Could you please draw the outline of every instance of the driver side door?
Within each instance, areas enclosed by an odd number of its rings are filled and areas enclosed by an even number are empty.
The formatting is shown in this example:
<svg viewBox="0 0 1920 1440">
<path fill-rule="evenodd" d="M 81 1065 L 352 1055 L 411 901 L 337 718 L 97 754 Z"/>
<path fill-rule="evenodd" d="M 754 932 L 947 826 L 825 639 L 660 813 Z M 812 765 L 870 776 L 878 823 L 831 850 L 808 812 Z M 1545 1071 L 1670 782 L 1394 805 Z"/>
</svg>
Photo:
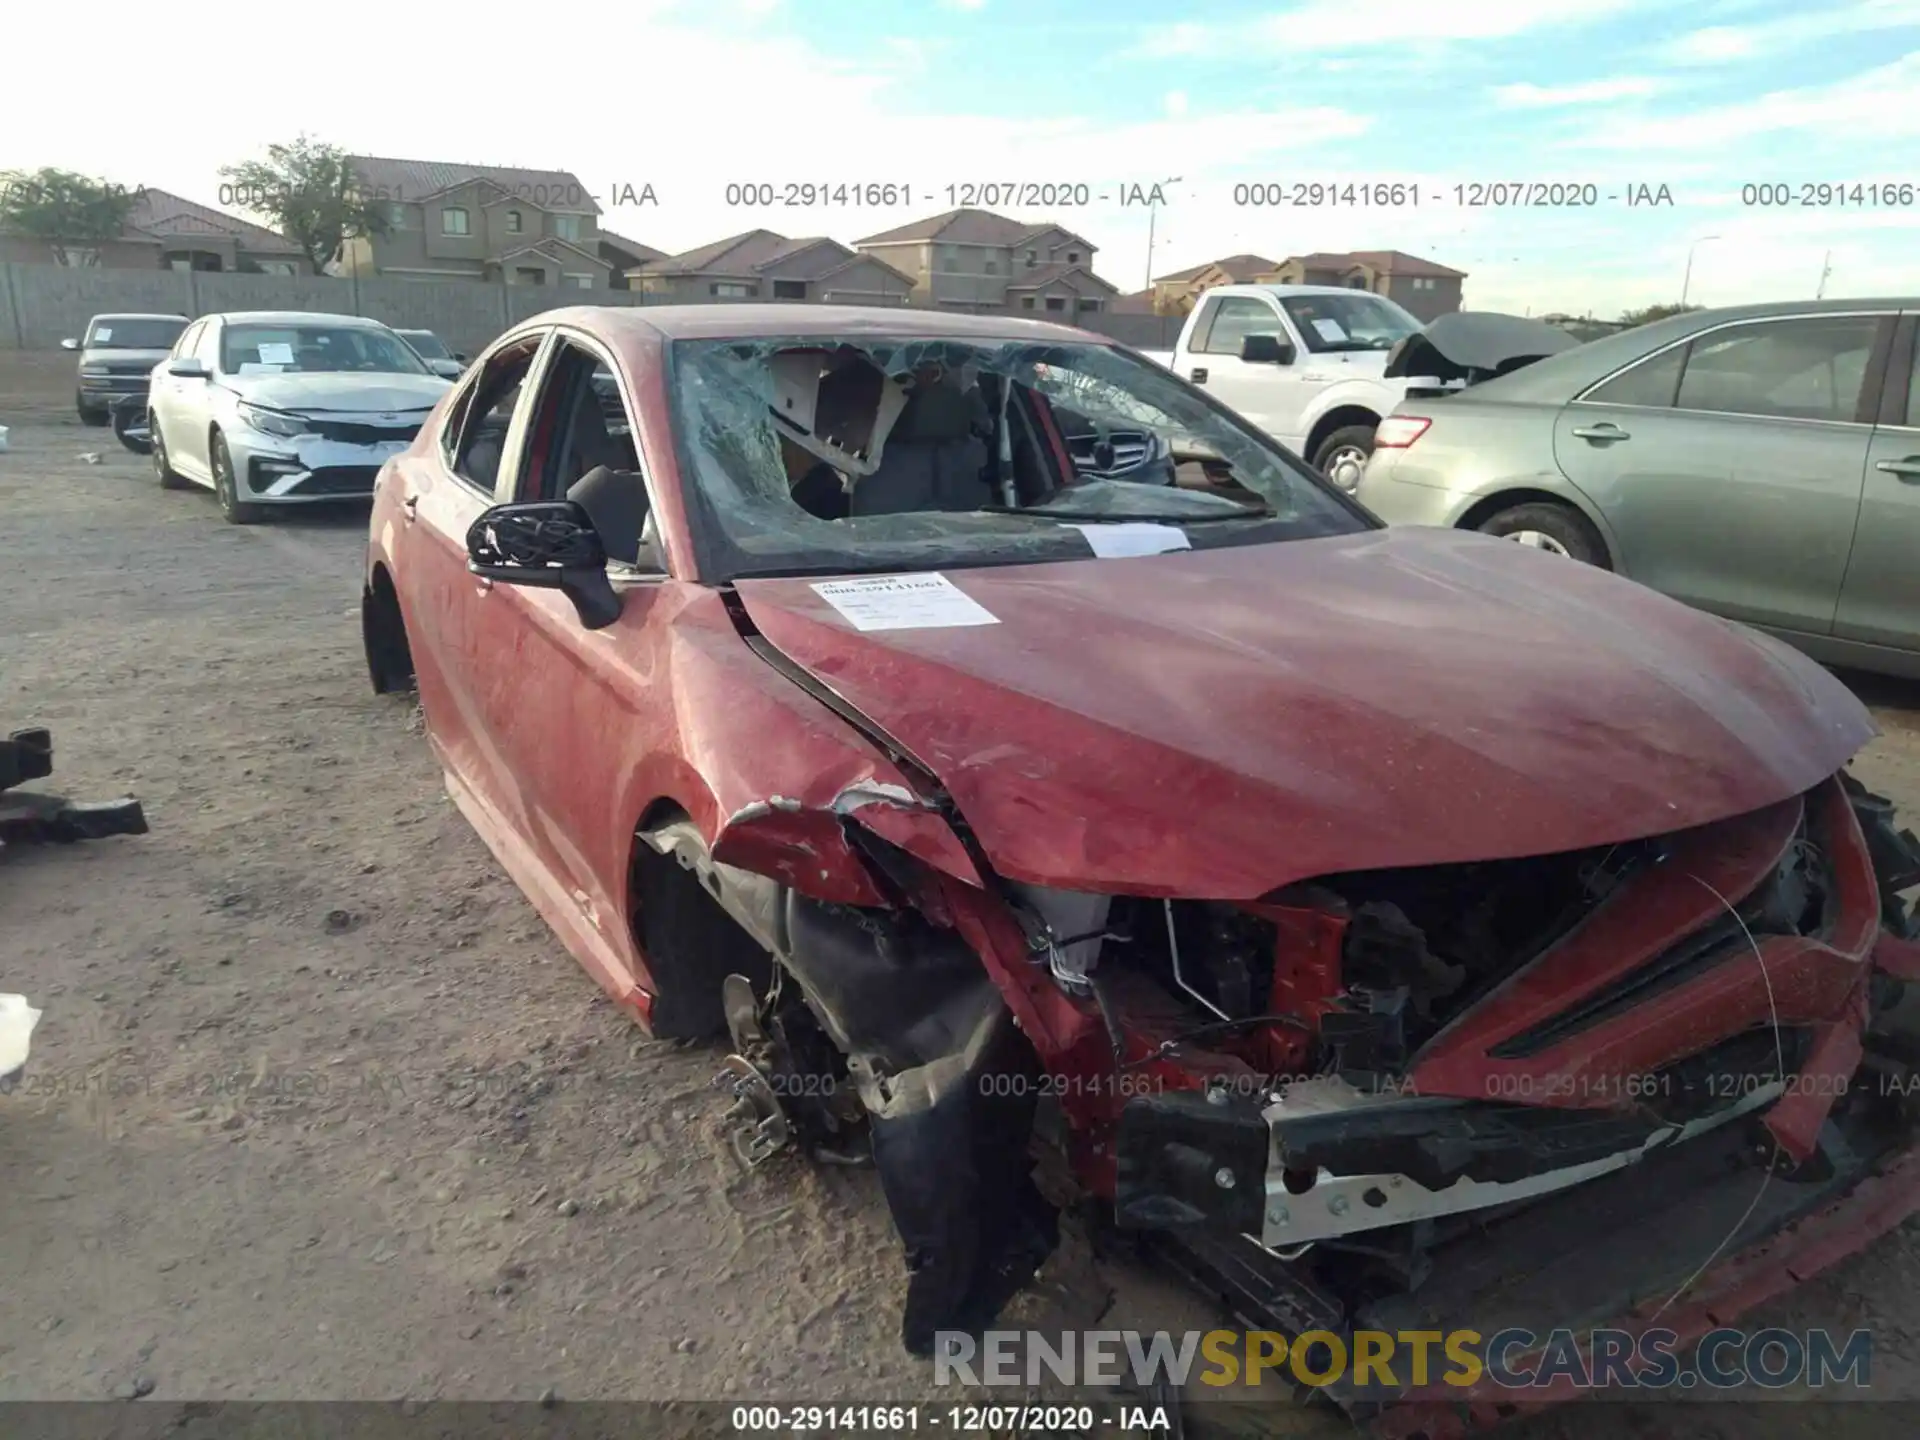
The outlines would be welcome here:
<svg viewBox="0 0 1920 1440">
<path fill-rule="evenodd" d="M 1304 437 L 1298 422 L 1300 409 L 1289 374 L 1304 358 L 1276 304 L 1260 296 L 1217 296 L 1203 300 L 1203 311 L 1195 323 L 1187 375 L 1261 430 L 1297 450 Z M 1290 365 L 1285 366 L 1241 360 L 1243 341 L 1251 335 L 1271 335 L 1297 348 Z"/>
<path fill-rule="evenodd" d="M 500 632 L 492 582 L 468 573 L 466 535 L 487 508 L 509 497 L 530 408 L 528 380 L 550 332 L 542 329 L 515 335 L 494 349 L 451 403 L 437 446 L 396 464 L 400 521 L 394 545 L 396 574 L 429 735 L 459 799 L 490 844 L 501 829 L 521 829 L 525 823 L 514 807 L 517 789 L 493 733 L 498 722 L 482 705 L 487 683 L 480 674 L 501 648 L 511 654 L 514 637 Z"/>
</svg>

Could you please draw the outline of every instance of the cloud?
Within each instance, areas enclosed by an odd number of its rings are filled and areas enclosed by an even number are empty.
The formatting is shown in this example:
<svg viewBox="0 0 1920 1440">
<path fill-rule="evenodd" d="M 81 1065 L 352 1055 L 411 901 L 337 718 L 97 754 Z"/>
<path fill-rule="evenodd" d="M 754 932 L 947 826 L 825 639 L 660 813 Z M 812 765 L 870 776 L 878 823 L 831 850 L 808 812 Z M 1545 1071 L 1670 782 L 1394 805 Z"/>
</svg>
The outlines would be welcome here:
<svg viewBox="0 0 1920 1440">
<path fill-rule="evenodd" d="M 568 103 L 531 126 L 523 106 L 476 106 L 451 140 L 440 111 L 390 104 L 390 65 L 430 52 L 448 73 L 483 74 L 498 71 L 497 38 L 397 7 L 377 33 L 301 29 L 303 63 L 335 78 L 324 86 L 287 87 L 271 108 L 250 107 L 218 127 L 128 129 L 90 111 L 49 130 L 43 116 L 71 112 L 69 85 L 54 66 L 17 65 L 0 88 L 0 134 L 39 137 L 10 163 L 56 165 L 217 202 L 220 169 L 303 131 L 355 153 L 570 170 L 605 204 L 616 186 L 651 187 L 657 204 L 606 206 L 606 228 L 673 252 L 756 227 L 852 240 L 961 203 L 946 187 L 971 182 L 1087 182 L 1093 203 L 1029 209 L 997 204 L 1017 219 L 1057 218 L 1120 254 L 1119 271 L 1136 269 L 1125 247 L 1145 231 L 1145 209 L 1120 206 L 1121 187 L 1184 174 L 1182 205 L 1197 211 L 1194 195 L 1229 189 L 1218 176 L 1240 165 L 1282 173 L 1305 142 L 1331 167 L 1372 127 L 1371 117 L 1337 105 L 1209 107 L 1205 114 L 1146 111 L 1130 123 L 1073 111 L 968 103 L 968 86 L 932 87 L 928 75 L 964 72 L 960 41 L 888 44 L 882 27 L 856 55 L 812 31 L 738 25 L 739 9 L 682 5 L 640 13 L 618 46 L 583 47 L 570 34 L 537 28 L 516 39 L 513 68 L 566 95 Z M 298 28 L 291 20 L 277 29 L 217 30 L 198 42 L 178 28 L 158 30 L 142 54 L 171 73 L 246 73 L 262 41 Z M 792 183 L 848 192 L 846 202 L 799 207 L 728 204 L 728 186 Z M 58 53 L 57 16 L 11 29 L 9 54 Z M 853 204 L 869 181 L 911 192 L 898 205 Z M 636 82 L 635 57 L 650 61 Z"/>
<path fill-rule="evenodd" d="M 1649 77 L 1622 76 L 1612 78 L 1545 87 L 1525 82 L 1497 86 L 1492 92 L 1495 102 L 1504 108 L 1536 108 L 1577 106 L 1648 97 L 1656 93 L 1660 83 Z"/>
<path fill-rule="evenodd" d="M 1436 42 L 1507 39 L 1538 30 L 1585 23 L 1635 8 L 1645 0 L 1509 0 L 1505 3 L 1441 3 L 1437 0 L 1306 0 L 1301 3 L 1256 19 L 1214 23 L 1188 22 L 1155 26 L 1141 35 L 1132 53 L 1157 57 L 1233 56 L 1255 50 L 1265 53 L 1375 49 Z"/>
<path fill-rule="evenodd" d="M 1749 24 L 1705 27 L 1684 35 L 1667 48 L 1664 58 L 1678 65 L 1717 65 L 1765 57 L 1838 36 L 1920 27 L 1920 0 L 1857 0 L 1851 4 L 1840 4 L 1783 15 Z"/>
<path fill-rule="evenodd" d="M 1730 146 L 1738 142 L 1789 133 L 1797 133 L 1881 144 L 1891 139 L 1920 137 L 1920 108 L 1912 103 L 1920 82 L 1920 50 L 1887 64 L 1828 85 L 1772 91 L 1743 102 L 1607 126 L 1573 143 L 1592 148 L 1668 151 Z M 1794 174 L 1789 179 L 1816 179 L 1833 177 Z M 1743 178 L 1772 178 L 1769 174 Z"/>
</svg>

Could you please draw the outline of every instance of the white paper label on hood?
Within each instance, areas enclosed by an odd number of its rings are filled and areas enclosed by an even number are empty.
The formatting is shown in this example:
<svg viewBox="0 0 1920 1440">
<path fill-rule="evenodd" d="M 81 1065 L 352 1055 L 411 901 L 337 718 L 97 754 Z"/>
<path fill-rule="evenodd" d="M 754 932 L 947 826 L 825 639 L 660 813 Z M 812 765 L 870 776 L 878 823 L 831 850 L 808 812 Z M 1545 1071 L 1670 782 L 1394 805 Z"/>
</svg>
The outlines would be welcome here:
<svg viewBox="0 0 1920 1440">
<path fill-rule="evenodd" d="M 1318 318 L 1312 322 L 1316 331 L 1322 339 L 1332 343 L 1345 342 L 1349 337 L 1339 321 L 1327 318 Z"/>
<path fill-rule="evenodd" d="M 1122 558 L 1151 555 L 1191 549 L 1190 540 L 1186 533 L 1176 526 L 1147 522 L 1083 523 L 1067 526 L 1082 531 L 1097 558 Z"/>
<path fill-rule="evenodd" d="M 242 362 L 239 369 L 238 374 L 242 376 L 252 376 L 285 373 L 287 366 L 278 364 L 265 364 L 253 362 Z"/>
<path fill-rule="evenodd" d="M 266 365 L 290 365 L 294 363 L 293 346 L 286 342 L 265 342 L 257 345 L 259 362 Z"/>
<path fill-rule="evenodd" d="M 863 577 L 858 579 L 812 583 L 811 588 L 859 631 L 960 627 L 997 624 L 999 619 L 953 584 L 943 574 L 935 573 Z"/>
</svg>

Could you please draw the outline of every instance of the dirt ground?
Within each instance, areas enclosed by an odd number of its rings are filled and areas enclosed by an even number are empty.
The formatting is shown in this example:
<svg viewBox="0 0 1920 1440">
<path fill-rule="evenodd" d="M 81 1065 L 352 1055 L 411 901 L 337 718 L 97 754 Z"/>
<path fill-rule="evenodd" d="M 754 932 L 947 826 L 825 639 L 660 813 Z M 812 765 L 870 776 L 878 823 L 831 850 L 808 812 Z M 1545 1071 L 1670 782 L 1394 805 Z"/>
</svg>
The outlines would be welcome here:
<svg viewBox="0 0 1920 1440">
<path fill-rule="evenodd" d="M 446 800 L 411 706 L 369 693 L 356 615 L 364 509 L 239 530 L 221 523 L 209 492 L 162 493 L 146 463 L 72 416 L 70 357 L 0 354 L 0 422 L 13 428 L 0 472 L 0 724 L 53 728 L 56 789 L 87 799 L 138 794 L 152 823 L 148 837 L 10 854 L 0 866 L 0 988 L 25 992 L 47 1011 L 34 1042 L 34 1085 L 0 1102 L 0 1399 L 535 1399 L 954 1399 L 897 1345 L 904 1267 L 872 1172 L 818 1170 L 788 1158 L 745 1175 L 716 1143 L 715 1050 L 647 1041 L 601 999 Z M 1875 1388 L 1920 1395 L 1920 1230 L 1910 1225 L 1767 1317 L 1788 1326 L 1875 1327 Z M 1520 1427 L 1527 1436 L 1881 1434 L 1890 1407 L 1672 1407 L 1583 1406 Z M 1067 1247 L 1020 1318 L 1148 1329 L 1196 1314 L 1156 1280 Z M 1858 680 L 1884 730 L 1857 770 L 1920 818 L 1920 687 Z"/>
</svg>

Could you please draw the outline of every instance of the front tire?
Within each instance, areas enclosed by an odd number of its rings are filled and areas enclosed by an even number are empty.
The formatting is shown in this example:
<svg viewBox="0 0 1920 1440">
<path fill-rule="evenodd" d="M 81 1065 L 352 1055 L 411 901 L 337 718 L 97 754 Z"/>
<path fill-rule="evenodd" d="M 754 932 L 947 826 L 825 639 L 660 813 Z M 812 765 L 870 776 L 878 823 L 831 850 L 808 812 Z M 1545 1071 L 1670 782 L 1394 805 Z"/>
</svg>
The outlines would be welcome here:
<svg viewBox="0 0 1920 1440">
<path fill-rule="evenodd" d="M 1322 441 L 1312 460 L 1313 465 L 1344 493 L 1351 494 L 1357 490 L 1361 476 L 1374 447 L 1375 425 L 1351 425 L 1335 430 Z"/>
<path fill-rule="evenodd" d="M 190 482 L 171 467 L 163 436 L 156 417 L 149 411 L 148 420 L 151 443 L 150 453 L 160 487 L 167 490 L 179 490 L 187 488 Z"/>
<path fill-rule="evenodd" d="M 91 427 L 98 427 L 108 424 L 110 420 L 109 410 L 89 406 L 76 393 L 76 412 L 82 424 Z"/>
<path fill-rule="evenodd" d="M 1610 568 L 1604 543 L 1592 524 L 1572 507 L 1557 502 L 1539 501 L 1511 506 L 1488 517 L 1477 526 L 1481 533 L 1510 540 L 1602 568 Z"/>
<path fill-rule="evenodd" d="M 239 500 L 230 453 L 225 438 L 216 431 L 211 438 L 209 449 L 210 466 L 214 476 L 216 496 L 223 516 L 230 524 L 247 525 L 258 523 L 264 518 L 264 507 Z"/>
</svg>

